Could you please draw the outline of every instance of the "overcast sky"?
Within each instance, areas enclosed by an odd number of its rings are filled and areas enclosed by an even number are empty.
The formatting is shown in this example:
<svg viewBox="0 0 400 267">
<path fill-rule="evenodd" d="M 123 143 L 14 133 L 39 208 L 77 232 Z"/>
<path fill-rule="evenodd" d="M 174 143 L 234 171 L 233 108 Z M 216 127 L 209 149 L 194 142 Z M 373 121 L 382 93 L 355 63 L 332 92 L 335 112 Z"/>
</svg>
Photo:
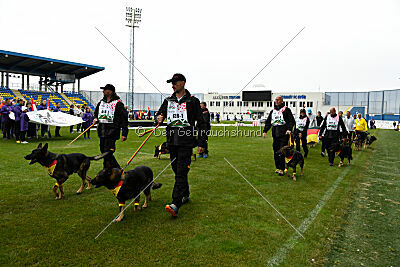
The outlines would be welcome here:
<svg viewBox="0 0 400 267">
<path fill-rule="evenodd" d="M 176 72 L 182 72 L 187 78 L 187 88 L 193 92 L 239 92 L 254 76 L 303 26 L 307 28 L 248 86 L 248 90 L 255 84 L 264 84 L 266 88 L 276 92 L 325 91 L 358 91 L 400 88 L 400 1 L 391 0 L 333 1 L 207 1 L 167 1 L 155 0 L 151 1 L 137 0 L 134 7 L 143 8 L 140 28 L 135 30 L 135 65 L 163 92 L 171 92 L 170 86 L 164 82 Z M 113 83 L 119 91 L 128 91 L 128 62 L 95 30 L 99 28 L 129 58 L 129 28 L 125 26 L 125 6 L 134 4 L 128 1 L 57 1 L 0 0 L 1 49 L 105 67 L 105 70 L 82 80 L 81 89 L 94 90 L 107 83 Z M 142 92 L 152 92 L 156 91 L 139 73 L 135 71 L 135 90 Z"/>
</svg>

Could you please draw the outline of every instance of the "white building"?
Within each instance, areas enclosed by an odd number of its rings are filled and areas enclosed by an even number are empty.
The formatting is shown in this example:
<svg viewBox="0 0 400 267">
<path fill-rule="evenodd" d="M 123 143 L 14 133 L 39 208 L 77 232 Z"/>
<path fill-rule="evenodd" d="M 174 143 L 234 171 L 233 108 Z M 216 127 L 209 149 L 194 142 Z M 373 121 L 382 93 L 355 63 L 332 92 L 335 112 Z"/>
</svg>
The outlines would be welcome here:
<svg viewBox="0 0 400 267">
<path fill-rule="evenodd" d="M 314 115 L 320 110 L 323 114 L 329 111 L 330 106 L 324 105 L 325 101 L 325 93 L 319 92 L 312 92 L 306 93 L 296 92 L 294 93 L 272 93 L 271 101 L 242 101 L 242 93 L 238 94 L 228 93 L 212 93 L 204 94 L 204 99 L 210 112 L 215 114 L 220 113 L 222 119 L 226 120 L 228 116 L 231 121 L 236 116 L 238 120 L 242 116 L 246 120 L 256 117 L 257 118 L 262 118 L 267 116 L 274 106 L 273 102 L 276 96 L 281 95 L 288 106 L 296 117 L 299 113 L 300 109 L 304 107 L 306 110 L 311 109 Z M 343 111 L 347 108 L 343 107 Z"/>
</svg>

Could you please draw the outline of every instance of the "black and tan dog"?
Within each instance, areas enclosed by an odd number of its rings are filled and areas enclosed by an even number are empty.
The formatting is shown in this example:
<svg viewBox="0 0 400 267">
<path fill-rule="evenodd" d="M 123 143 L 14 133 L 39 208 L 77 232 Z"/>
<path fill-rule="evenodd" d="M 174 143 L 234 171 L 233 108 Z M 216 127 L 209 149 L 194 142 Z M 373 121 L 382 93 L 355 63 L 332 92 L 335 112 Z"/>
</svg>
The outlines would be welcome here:
<svg viewBox="0 0 400 267">
<path fill-rule="evenodd" d="M 143 191 L 146 197 L 145 201 L 142 207 L 144 208 L 148 207 L 148 203 L 151 199 L 151 189 L 158 189 L 163 185 L 153 181 L 153 173 L 150 167 L 144 166 L 139 166 L 132 170 L 125 172 L 118 168 L 106 168 L 99 172 L 96 177 L 89 182 L 96 187 L 104 186 L 112 192 L 118 200 L 121 214 L 119 216 L 115 221 L 121 221 L 124 216 L 125 202 L 130 199 L 135 198 L 135 210 L 141 210 L 139 205 L 140 197 L 140 193 Z"/>
<path fill-rule="evenodd" d="M 165 142 L 158 146 L 155 146 L 155 150 L 154 157 L 158 157 L 156 158 L 161 159 L 161 155 L 164 154 L 168 154 L 170 153 L 166 142 Z M 196 160 L 196 154 L 193 153 L 192 155 L 194 160 Z"/>
<path fill-rule="evenodd" d="M 342 167 L 344 163 L 344 159 L 347 158 L 348 162 L 347 164 L 350 165 L 351 160 L 353 159 L 352 154 L 352 146 L 351 148 L 352 143 L 350 139 L 346 138 L 344 138 L 340 143 L 336 143 L 334 144 L 329 148 L 332 153 L 336 153 L 340 159 L 340 163 L 339 163 L 338 167 Z"/>
<path fill-rule="evenodd" d="M 366 138 L 366 142 L 365 147 L 368 148 L 370 147 L 373 142 L 377 140 L 377 139 L 373 134 L 372 136 L 369 132 Z"/>
<path fill-rule="evenodd" d="M 24 157 L 26 160 L 30 160 L 29 164 L 33 164 L 37 162 L 43 166 L 47 169 L 49 175 L 57 180 L 56 184 L 53 187 L 53 191 L 57 199 L 62 199 L 64 194 L 63 187 L 64 182 L 66 181 L 71 174 L 76 173 L 81 177 L 82 183 L 80 187 L 76 193 L 81 194 L 86 184 L 86 179 L 87 181 L 91 180 L 87 176 L 87 172 L 90 166 L 90 160 L 98 160 L 102 158 L 108 154 L 108 152 L 102 154 L 94 157 L 88 157 L 83 154 L 79 153 L 63 154 L 56 154 L 48 151 L 48 146 L 47 142 L 43 147 L 41 142 L 36 149 L 35 149 L 29 154 Z M 87 188 L 90 189 L 90 183 Z M 57 192 L 59 188 L 60 193 Z"/>
<path fill-rule="evenodd" d="M 289 172 L 288 174 L 288 169 L 290 166 L 293 170 L 292 180 L 296 181 L 296 166 L 299 164 L 301 168 L 301 175 L 303 175 L 304 159 L 303 155 L 299 151 L 295 150 L 293 146 L 291 146 L 287 145 L 287 146 L 282 147 L 277 153 L 284 156 L 285 158 L 286 165 L 285 169 L 285 173 L 290 177 Z"/>
</svg>

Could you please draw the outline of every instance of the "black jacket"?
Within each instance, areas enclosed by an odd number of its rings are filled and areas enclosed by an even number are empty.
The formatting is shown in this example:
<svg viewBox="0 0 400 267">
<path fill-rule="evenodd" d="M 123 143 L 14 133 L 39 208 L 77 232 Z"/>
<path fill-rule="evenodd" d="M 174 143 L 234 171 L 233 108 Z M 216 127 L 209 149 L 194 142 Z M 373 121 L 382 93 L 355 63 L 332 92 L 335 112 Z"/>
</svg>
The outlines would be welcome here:
<svg viewBox="0 0 400 267">
<path fill-rule="evenodd" d="M 116 104 L 114 116 L 113 123 L 99 123 L 97 129 L 99 138 L 111 138 L 117 140 L 120 138 L 120 133 L 122 128 L 122 136 L 127 137 L 128 133 L 128 119 L 126 111 L 124 104 L 121 101 Z M 103 101 L 107 103 L 114 101 L 120 99 L 119 96 L 114 93 L 110 101 L 108 102 L 105 96 L 97 105 L 95 110 L 94 117 L 98 119 L 99 107 L 101 102 Z"/>
<path fill-rule="evenodd" d="M 316 116 L 317 124 L 318 127 L 320 127 L 322 123 L 324 118 L 321 116 Z"/>
<path fill-rule="evenodd" d="M 292 113 L 290 109 L 290 108 L 287 107 L 283 112 L 283 117 L 285 121 L 285 125 L 272 126 L 272 116 L 273 110 L 271 110 L 267 119 L 265 123 L 264 131 L 262 132 L 267 133 L 270 128 L 272 127 L 272 137 L 276 137 L 278 138 L 286 135 L 286 131 L 292 131 L 295 124 L 295 121 Z M 278 106 L 275 105 L 274 108 L 275 110 L 279 110 L 284 107 L 284 105 Z"/>
<path fill-rule="evenodd" d="M 167 140 L 168 145 L 176 146 L 195 147 L 195 146 L 204 147 L 206 142 L 205 136 L 206 138 L 207 125 L 202 115 L 202 111 L 200 105 L 200 101 L 196 97 L 191 95 L 189 91 L 185 89 L 186 94 L 181 98 L 179 102 L 174 92 L 170 97 L 166 98 L 158 111 L 156 117 L 162 114 L 166 119 L 167 115 L 168 102 L 171 101 L 176 102 L 180 104 L 186 103 L 187 115 L 188 123 L 191 125 L 187 127 L 173 127 L 167 126 L 166 130 Z M 197 132 L 195 126 L 197 121 Z M 198 138 L 196 138 L 196 134 L 198 131 Z"/>
<path fill-rule="evenodd" d="M 210 129 L 211 127 L 211 120 L 209 111 L 206 107 L 205 109 L 201 109 L 202 115 L 205 122 L 207 126 L 207 129 Z"/>
<path fill-rule="evenodd" d="M 323 132 L 324 134 L 324 138 L 329 139 L 338 139 L 340 135 L 340 127 L 342 128 L 342 132 L 343 136 L 345 136 L 347 135 L 347 131 L 344 123 L 341 117 L 339 117 L 338 128 L 335 130 L 329 130 L 325 127 L 327 127 L 327 116 L 326 116 L 323 121 L 319 132 L 319 136 L 322 136 Z M 335 116 L 331 116 L 334 117 L 338 116 L 336 113 Z M 324 132 L 325 130 L 325 134 Z"/>
<path fill-rule="evenodd" d="M 303 131 L 299 131 L 301 130 L 297 129 L 297 125 L 294 132 L 295 137 L 296 135 L 297 137 L 299 133 L 302 133 L 302 136 L 303 138 L 307 136 L 307 131 L 309 127 L 310 121 L 310 119 L 306 116 L 299 116 L 300 119 L 305 119 L 303 118 L 307 117 L 306 124 Z"/>
</svg>

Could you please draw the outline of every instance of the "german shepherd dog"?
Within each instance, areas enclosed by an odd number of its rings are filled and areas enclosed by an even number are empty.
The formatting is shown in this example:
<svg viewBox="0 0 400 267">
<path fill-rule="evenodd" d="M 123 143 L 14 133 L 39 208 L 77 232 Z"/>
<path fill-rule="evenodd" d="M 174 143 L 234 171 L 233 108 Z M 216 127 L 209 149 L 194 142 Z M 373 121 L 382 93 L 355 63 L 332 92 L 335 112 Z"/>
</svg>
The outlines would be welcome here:
<svg viewBox="0 0 400 267">
<path fill-rule="evenodd" d="M 43 147 L 41 142 L 36 149 L 35 149 L 29 154 L 24 157 L 26 160 L 30 160 L 29 165 L 33 164 L 37 162 L 43 166 L 47 169 L 50 176 L 56 179 L 56 183 L 52 189 L 55 195 L 57 200 L 62 199 L 64 194 L 63 187 L 64 182 L 66 181 L 71 174 L 76 173 L 81 177 L 82 183 L 80 187 L 76 193 L 81 194 L 86 184 L 86 180 L 90 182 L 90 177 L 87 177 L 87 172 L 90 166 L 90 160 L 97 160 L 101 159 L 109 153 L 109 152 L 104 153 L 100 155 L 93 157 L 88 157 L 83 154 L 79 153 L 63 154 L 56 154 L 48 151 L 48 142 Z M 90 183 L 87 188 L 90 189 Z M 58 194 L 58 188 L 60 192 Z"/>
<path fill-rule="evenodd" d="M 366 143 L 365 146 L 366 148 L 370 147 L 370 146 L 373 142 L 377 140 L 377 139 L 373 134 L 372 136 L 369 132 L 366 139 Z"/>
<path fill-rule="evenodd" d="M 165 142 L 158 146 L 155 146 L 155 150 L 154 157 L 158 157 L 156 158 L 161 159 L 161 155 L 164 154 L 168 154 L 170 153 L 166 142 Z M 196 154 L 193 153 L 192 155 L 194 160 L 196 160 Z"/>
<path fill-rule="evenodd" d="M 285 145 L 287 146 L 282 147 L 277 153 L 284 156 L 286 164 L 285 171 L 285 172 L 289 178 L 290 176 L 288 172 L 288 168 L 291 167 L 293 170 L 292 178 L 295 182 L 296 180 L 296 166 L 299 164 L 301 168 L 301 175 L 303 175 L 304 159 L 302 153 L 296 150 L 295 150 L 293 146 Z"/>
<path fill-rule="evenodd" d="M 145 197 L 145 201 L 142 208 L 146 208 L 151 198 L 151 189 L 158 189 L 163 185 L 153 181 L 153 173 L 150 167 L 144 166 L 140 166 L 124 173 L 120 168 L 107 168 L 100 171 L 95 178 L 91 179 L 90 183 L 96 187 L 104 186 L 112 192 L 118 200 L 121 215 L 114 221 L 120 222 L 124 217 L 125 202 L 130 199 L 135 198 L 135 210 L 141 210 L 139 204 L 141 191 L 144 191 Z"/>
<path fill-rule="evenodd" d="M 352 154 L 352 149 L 351 144 L 352 146 L 352 142 L 350 139 L 346 138 L 344 138 L 341 142 L 333 144 L 330 148 L 329 148 L 332 153 L 336 153 L 339 156 L 340 160 L 338 167 L 342 167 L 344 163 L 344 159 L 347 158 L 348 162 L 347 165 L 350 165 L 350 161 L 353 159 Z"/>
</svg>

